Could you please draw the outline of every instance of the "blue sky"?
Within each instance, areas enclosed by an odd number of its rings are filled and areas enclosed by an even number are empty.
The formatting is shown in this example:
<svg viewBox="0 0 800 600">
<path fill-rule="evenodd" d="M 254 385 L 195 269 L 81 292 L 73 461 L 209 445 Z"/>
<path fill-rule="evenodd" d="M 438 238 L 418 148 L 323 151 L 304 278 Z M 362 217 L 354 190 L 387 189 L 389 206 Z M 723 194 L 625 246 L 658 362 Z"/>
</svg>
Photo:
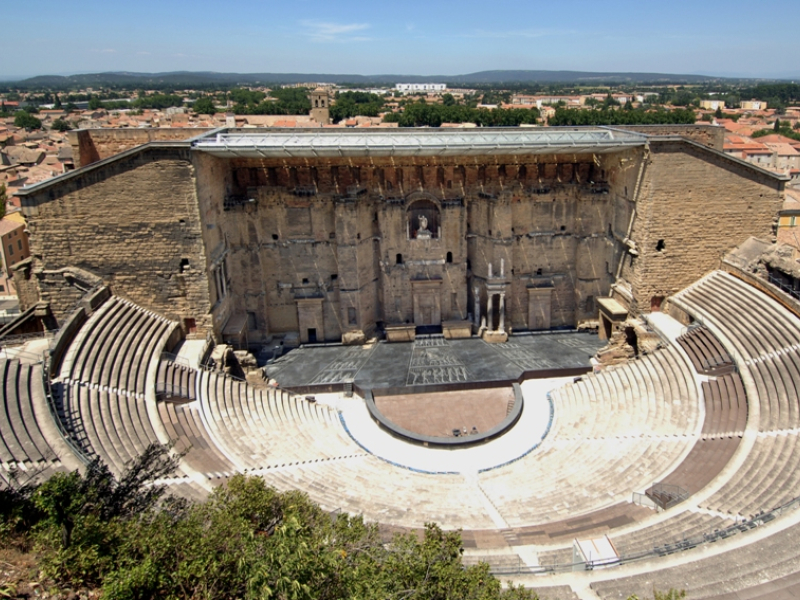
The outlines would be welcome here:
<svg viewBox="0 0 800 600">
<path fill-rule="evenodd" d="M 654 2 L 551 0 L 433 2 L 418 0 L 387 2 L 355 0 L 209 1 L 139 0 L 125 3 L 84 1 L 68 3 L 47 0 L 35 2 L 7 2 L 2 11 L 5 25 L 0 44 L 0 79 L 38 75 L 120 71 L 156 72 L 182 70 L 202 71 L 449 75 L 496 69 L 523 69 L 697 73 L 728 76 L 800 78 L 800 37 L 797 14 L 798 0 L 751 2 L 724 0 Z"/>
</svg>

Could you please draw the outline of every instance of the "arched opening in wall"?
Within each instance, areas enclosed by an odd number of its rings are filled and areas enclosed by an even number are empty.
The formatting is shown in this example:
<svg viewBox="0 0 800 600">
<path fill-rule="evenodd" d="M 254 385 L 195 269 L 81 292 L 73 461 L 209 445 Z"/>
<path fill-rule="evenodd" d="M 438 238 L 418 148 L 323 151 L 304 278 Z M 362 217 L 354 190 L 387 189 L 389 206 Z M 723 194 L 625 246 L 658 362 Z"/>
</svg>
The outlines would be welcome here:
<svg viewBox="0 0 800 600">
<path fill-rule="evenodd" d="M 407 213 L 408 229 L 410 239 L 439 239 L 440 219 L 439 209 L 436 204 L 430 200 L 422 199 L 416 201 L 409 205 Z"/>
<path fill-rule="evenodd" d="M 446 254 L 446 263 L 450 264 L 451 263 L 453 262 L 453 257 L 452 252 L 448 251 Z"/>
<path fill-rule="evenodd" d="M 631 346 L 633 350 L 635 355 L 638 356 L 639 352 L 638 345 L 638 339 L 635 331 L 633 327 L 626 327 L 625 329 L 626 343 Z"/>
<path fill-rule="evenodd" d="M 398 265 L 402 265 L 403 263 L 403 256 L 401 253 L 397 253 L 399 254 L 396 254 L 396 264 Z"/>
<path fill-rule="evenodd" d="M 651 312 L 660 312 L 662 304 L 664 300 L 664 296 L 653 296 L 651 299 Z"/>
</svg>

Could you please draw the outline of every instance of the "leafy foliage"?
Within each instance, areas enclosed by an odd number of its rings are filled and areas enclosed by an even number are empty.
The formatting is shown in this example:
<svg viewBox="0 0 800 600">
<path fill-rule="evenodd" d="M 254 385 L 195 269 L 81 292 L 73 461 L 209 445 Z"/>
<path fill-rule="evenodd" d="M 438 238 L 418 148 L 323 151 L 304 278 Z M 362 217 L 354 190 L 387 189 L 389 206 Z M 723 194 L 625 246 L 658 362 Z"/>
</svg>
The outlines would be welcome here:
<svg viewBox="0 0 800 600">
<path fill-rule="evenodd" d="M 62 118 L 54 120 L 51 126 L 52 129 L 60 132 L 64 132 L 73 129 L 72 125 L 69 122 Z"/>
<path fill-rule="evenodd" d="M 4 218 L 6 212 L 7 194 L 7 189 L 5 183 L 0 183 L 0 219 Z M 2 516 L 2 512 L 0 512 L 0 516 Z M 2 504 L 0 501 L 0 507 Z"/>
<path fill-rule="evenodd" d="M 16 113 L 14 120 L 14 126 L 27 129 L 41 129 L 42 124 L 41 120 L 24 110 L 23 110 Z"/>
<path fill-rule="evenodd" d="M 192 104 L 192 109 L 195 113 L 200 114 L 213 114 L 217 111 L 213 100 L 209 96 L 205 96 L 198 99 Z"/>
<path fill-rule="evenodd" d="M 384 117 L 384 122 L 397 122 L 400 127 L 418 127 L 423 126 L 438 127 L 443 123 L 474 123 L 479 126 L 517 126 L 521 124 L 536 124 L 540 112 L 536 108 L 502 109 L 478 109 L 460 105 L 447 106 L 440 104 L 427 104 L 423 102 L 417 102 L 406 105 L 402 113 L 387 113 Z"/>
<path fill-rule="evenodd" d="M 686 109 L 677 109 L 669 111 L 661 109 L 657 110 L 634 109 L 630 110 L 586 110 L 562 108 L 557 108 L 554 116 L 549 119 L 549 124 L 555 126 L 578 126 L 652 124 L 693 124 L 697 120 L 694 111 Z"/>
<path fill-rule="evenodd" d="M 310 101 L 307 96 L 308 88 L 279 88 L 271 91 L 269 100 L 264 92 L 249 90 L 242 88 L 235 88 L 229 92 L 229 97 L 234 103 L 233 112 L 237 114 L 259 114 L 278 115 L 285 114 L 290 115 L 309 114 L 311 107 Z"/>
<path fill-rule="evenodd" d="M 337 93 L 336 102 L 330 107 L 330 114 L 334 123 L 357 116 L 368 116 L 373 117 L 378 115 L 382 108 L 384 103 L 383 97 L 378 95 L 365 92 L 355 92 L 350 91 L 346 92 Z"/>
<path fill-rule="evenodd" d="M 296 600 L 354 598 L 381 600 L 388 598 L 423 600 L 536 600 L 536 593 L 522 588 L 503 589 L 486 564 L 464 568 L 460 534 L 428 524 L 422 534 L 396 535 L 389 544 L 382 540 L 376 525 L 366 525 L 360 517 L 326 513 L 300 492 L 278 493 L 260 478 L 237 475 L 215 490 L 206 502 L 195 504 L 164 496 L 164 488 L 155 484 L 174 470 L 175 462 L 165 447 L 153 445 L 118 479 L 98 460 L 90 464 L 84 473 L 57 474 L 37 488 L 20 488 L 0 492 L 1 539 L 33 530 L 42 573 L 64 587 L 102 587 L 102 596 L 111 600 L 237 598 Z"/>
</svg>

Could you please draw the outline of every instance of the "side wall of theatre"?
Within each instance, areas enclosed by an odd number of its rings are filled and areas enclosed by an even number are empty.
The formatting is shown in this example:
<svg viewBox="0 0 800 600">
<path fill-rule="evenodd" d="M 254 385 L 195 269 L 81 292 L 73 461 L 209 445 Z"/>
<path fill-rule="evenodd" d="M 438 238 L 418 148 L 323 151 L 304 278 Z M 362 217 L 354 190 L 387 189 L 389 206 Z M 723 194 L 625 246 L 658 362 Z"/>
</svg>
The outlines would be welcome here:
<svg viewBox="0 0 800 600">
<path fill-rule="evenodd" d="M 718 267 L 722 256 L 751 236 L 773 241 L 775 236 L 777 213 L 783 201 L 784 182 L 775 176 L 694 144 L 682 141 L 652 141 L 636 198 L 636 212 L 631 233 L 638 255 L 627 255 L 623 263 L 622 277 L 631 284 L 634 310 L 646 312 L 659 307 L 661 300 L 689 285 L 699 277 Z"/>
<path fill-rule="evenodd" d="M 62 321 L 72 299 L 63 293 L 64 274 L 77 267 L 97 276 L 116 293 L 181 323 L 187 333 L 194 331 L 201 336 L 210 329 L 208 286 L 205 266 L 206 254 L 201 235 L 201 222 L 195 194 L 194 172 L 188 147 L 143 151 L 99 168 L 78 172 L 49 187 L 22 196 L 23 209 L 28 221 L 32 254 L 31 279 L 36 281 L 39 297 L 50 303 L 57 320 Z"/>
</svg>

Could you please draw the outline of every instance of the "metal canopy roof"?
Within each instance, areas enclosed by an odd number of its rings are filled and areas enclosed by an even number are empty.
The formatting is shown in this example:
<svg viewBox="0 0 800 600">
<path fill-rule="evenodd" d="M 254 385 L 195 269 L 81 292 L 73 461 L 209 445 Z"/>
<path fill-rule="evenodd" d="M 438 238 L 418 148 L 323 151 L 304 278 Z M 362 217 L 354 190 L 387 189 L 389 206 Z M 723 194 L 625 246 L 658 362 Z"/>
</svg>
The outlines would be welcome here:
<svg viewBox="0 0 800 600">
<path fill-rule="evenodd" d="M 413 129 L 369 131 L 339 130 L 273 130 L 254 133 L 223 132 L 193 141 L 193 149 L 224 157 L 273 158 L 302 157 L 377 156 L 452 156 L 498 154 L 600 153 L 645 144 L 648 136 L 634 132 L 605 128 L 486 128 L 445 130 L 439 129 Z"/>
</svg>

